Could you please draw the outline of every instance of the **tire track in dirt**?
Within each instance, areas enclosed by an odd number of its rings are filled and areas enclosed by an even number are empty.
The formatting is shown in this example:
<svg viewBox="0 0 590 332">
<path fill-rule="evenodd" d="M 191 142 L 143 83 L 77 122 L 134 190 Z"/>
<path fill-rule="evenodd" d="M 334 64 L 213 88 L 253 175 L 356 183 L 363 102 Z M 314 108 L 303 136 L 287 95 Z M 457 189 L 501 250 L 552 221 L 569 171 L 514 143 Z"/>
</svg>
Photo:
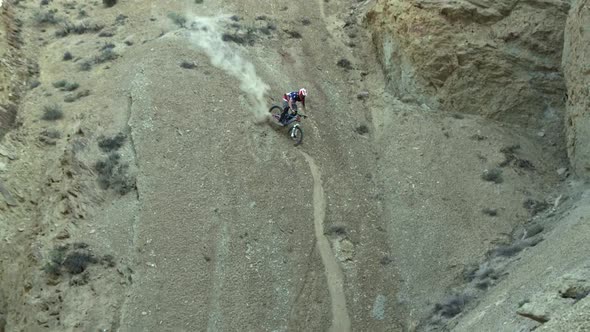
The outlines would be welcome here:
<svg viewBox="0 0 590 332">
<path fill-rule="evenodd" d="M 325 5 L 324 0 L 318 0 L 319 10 L 321 18 L 324 24 L 325 28 L 329 35 L 331 39 L 335 41 L 340 42 L 335 36 L 331 28 L 327 17 L 325 11 Z"/>
<path fill-rule="evenodd" d="M 326 21 L 325 10 L 324 4 L 324 0 L 318 0 L 318 3 L 321 17 L 324 22 Z"/>
<path fill-rule="evenodd" d="M 209 304 L 209 312 L 207 326 L 207 331 L 220 331 L 228 329 L 224 324 L 224 320 L 222 314 L 222 304 L 221 295 L 223 292 L 224 283 L 225 279 L 223 277 L 227 272 L 226 263 L 224 259 L 230 255 L 228 241 L 229 243 L 228 224 L 218 220 L 218 222 L 223 224 L 220 226 L 221 240 L 217 242 L 216 253 L 216 262 L 214 270 L 214 275 L 220 278 L 213 278 L 213 283 L 211 287 L 212 291 L 212 295 Z"/>
<path fill-rule="evenodd" d="M 321 173 L 313 158 L 303 151 L 300 151 L 308 162 L 314 182 L 313 196 L 314 222 L 315 233 L 317 244 L 325 271 L 331 301 L 332 321 L 329 331 L 338 332 L 346 332 L 351 331 L 351 324 L 347 309 L 346 300 L 344 292 L 344 276 L 336 259 L 332 251 L 329 241 L 324 235 L 324 229 L 323 225 L 325 217 L 326 201 L 321 180 Z"/>
</svg>

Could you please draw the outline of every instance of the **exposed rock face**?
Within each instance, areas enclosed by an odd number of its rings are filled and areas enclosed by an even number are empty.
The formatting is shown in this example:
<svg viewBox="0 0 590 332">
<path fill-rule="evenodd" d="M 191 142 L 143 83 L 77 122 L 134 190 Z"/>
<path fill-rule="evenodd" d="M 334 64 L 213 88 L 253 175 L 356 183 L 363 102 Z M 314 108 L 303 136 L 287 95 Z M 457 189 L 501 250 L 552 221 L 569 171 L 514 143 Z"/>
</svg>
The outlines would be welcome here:
<svg viewBox="0 0 590 332">
<path fill-rule="evenodd" d="M 590 1 L 586 0 L 573 1 L 572 6 L 565 30 L 565 39 L 563 57 L 563 68 L 566 80 L 568 93 L 566 126 L 567 138 L 567 150 L 574 172 L 578 175 L 590 178 L 590 147 L 588 143 L 590 139 Z"/>
<path fill-rule="evenodd" d="M 18 101 L 23 91 L 23 86 L 22 82 L 29 76 L 23 63 L 23 57 L 20 51 L 21 43 L 19 23 L 15 20 L 13 7 L 11 4 L 0 1 L 0 57 L 3 61 L 0 61 L 0 138 L 14 125 L 16 118 Z"/>
<path fill-rule="evenodd" d="M 379 0 L 367 17 L 390 88 L 397 97 L 414 99 L 431 107 L 445 110 L 479 114 L 495 119 L 532 126 L 560 122 L 565 88 L 563 76 L 560 68 L 563 45 L 563 32 L 569 6 L 567 1 L 557 0 L 531 1 L 505 0 L 498 1 L 480 0 L 433 1 L 428 0 Z"/>
</svg>

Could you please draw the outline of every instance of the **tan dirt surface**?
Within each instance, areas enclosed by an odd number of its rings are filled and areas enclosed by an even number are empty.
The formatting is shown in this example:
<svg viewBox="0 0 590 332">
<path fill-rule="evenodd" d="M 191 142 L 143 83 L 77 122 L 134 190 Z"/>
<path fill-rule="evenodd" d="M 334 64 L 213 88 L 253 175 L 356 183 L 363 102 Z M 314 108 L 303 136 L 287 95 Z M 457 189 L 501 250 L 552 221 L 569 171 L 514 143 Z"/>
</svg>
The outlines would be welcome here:
<svg viewBox="0 0 590 332">
<path fill-rule="evenodd" d="M 460 1 L 442 7 L 428 1 L 226 1 L 120 1 L 108 8 L 101 1 L 10 1 L 12 13 L 4 21 L 0 44 L 0 106 L 15 117 L 0 145 L 0 331 L 415 331 L 532 330 L 548 317 L 547 328 L 579 313 L 576 298 L 585 294 L 587 184 L 570 177 L 564 137 L 561 96 L 567 79 L 560 76 L 561 51 L 537 42 L 559 45 L 568 10 L 561 1 L 523 2 L 508 10 L 511 0 L 499 3 Z M 286 129 L 263 119 L 271 104 L 280 104 L 284 93 L 304 86 L 309 92 L 302 145 L 294 147 Z M 467 38 L 474 46 L 461 45 L 464 63 L 443 55 L 458 47 L 456 38 Z M 513 28 L 522 29 L 523 40 L 492 46 Z M 536 25 L 513 25 L 530 12 Z M 414 22 L 426 23 L 420 31 L 405 28 Z M 453 24 L 465 20 L 475 33 Z M 9 30 L 16 25 L 19 39 L 9 38 Z M 571 322 L 583 326 L 583 318 Z"/>
</svg>

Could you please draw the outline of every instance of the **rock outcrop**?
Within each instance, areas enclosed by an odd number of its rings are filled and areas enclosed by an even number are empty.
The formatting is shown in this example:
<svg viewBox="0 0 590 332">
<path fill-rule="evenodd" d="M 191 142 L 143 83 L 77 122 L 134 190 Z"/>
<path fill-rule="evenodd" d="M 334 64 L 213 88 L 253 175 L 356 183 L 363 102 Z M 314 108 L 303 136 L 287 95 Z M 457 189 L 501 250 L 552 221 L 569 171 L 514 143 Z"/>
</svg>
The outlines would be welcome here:
<svg viewBox="0 0 590 332">
<path fill-rule="evenodd" d="M 21 53 L 21 41 L 19 24 L 23 23 L 15 19 L 12 4 L 0 1 L 0 71 L 0 138 L 14 125 L 16 118 L 18 102 L 23 92 L 23 83 L 31 73 L 26 72 L 26 67 L 23 63 L 23 57 Z"/>
<path fill-rule="evenodd" d="M 499 1 L 479 0 L 433 1 L 429 0 L 379 0 L 367 18 L 391 91 L 402 100 L 415 100 L 432 108 L 450 111 L 480 114 L 490 118 L 530 126 L 546 126 L 550 123 L 556 125 L 550 130 L 557 133 L 561 124 L 565 85 L 560 66 L 563 46 L 563 32 L 569 7 L 568 1 L 558 0 L 530 1 L 506 0 Z"/>
<path fill-rule="evenodd" d="M 566 106 L 567 110 L 566 122 L 567 142 L 567 151 L 574 171 L 578 176 L 590 177 L 590 146 L 588 142 L 590 138 L 590 14 L 590 1 L 586 0 L 573 1 L 565 30 L 565 39 L 562 64 L 566 80 L 568 97 Z"/>
</svg>

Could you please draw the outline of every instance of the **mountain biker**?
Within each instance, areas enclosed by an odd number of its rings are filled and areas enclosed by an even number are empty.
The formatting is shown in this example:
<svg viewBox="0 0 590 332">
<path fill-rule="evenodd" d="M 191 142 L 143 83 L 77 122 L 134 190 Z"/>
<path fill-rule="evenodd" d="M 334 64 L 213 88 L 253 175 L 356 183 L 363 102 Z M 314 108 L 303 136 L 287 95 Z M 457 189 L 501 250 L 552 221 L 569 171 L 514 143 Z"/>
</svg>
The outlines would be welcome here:
<svg viewBox="0 0 590 332">
<path fill-rule="evenodd" d="M 296 102 L 301 102 L 304 111 L 306 111 L 305 103 L 305 99 L 307 95 L 307 92 L 305 88 L 302 88 L 297 91 L 289 92 L 284 94 L 283 99 L 283 110 L 280 117 L 279 122 L 285 126 L 288 118 L 287 114 L 290 109 L 295 113 L 297 112 L 297 107 Z"/>
</svg>

